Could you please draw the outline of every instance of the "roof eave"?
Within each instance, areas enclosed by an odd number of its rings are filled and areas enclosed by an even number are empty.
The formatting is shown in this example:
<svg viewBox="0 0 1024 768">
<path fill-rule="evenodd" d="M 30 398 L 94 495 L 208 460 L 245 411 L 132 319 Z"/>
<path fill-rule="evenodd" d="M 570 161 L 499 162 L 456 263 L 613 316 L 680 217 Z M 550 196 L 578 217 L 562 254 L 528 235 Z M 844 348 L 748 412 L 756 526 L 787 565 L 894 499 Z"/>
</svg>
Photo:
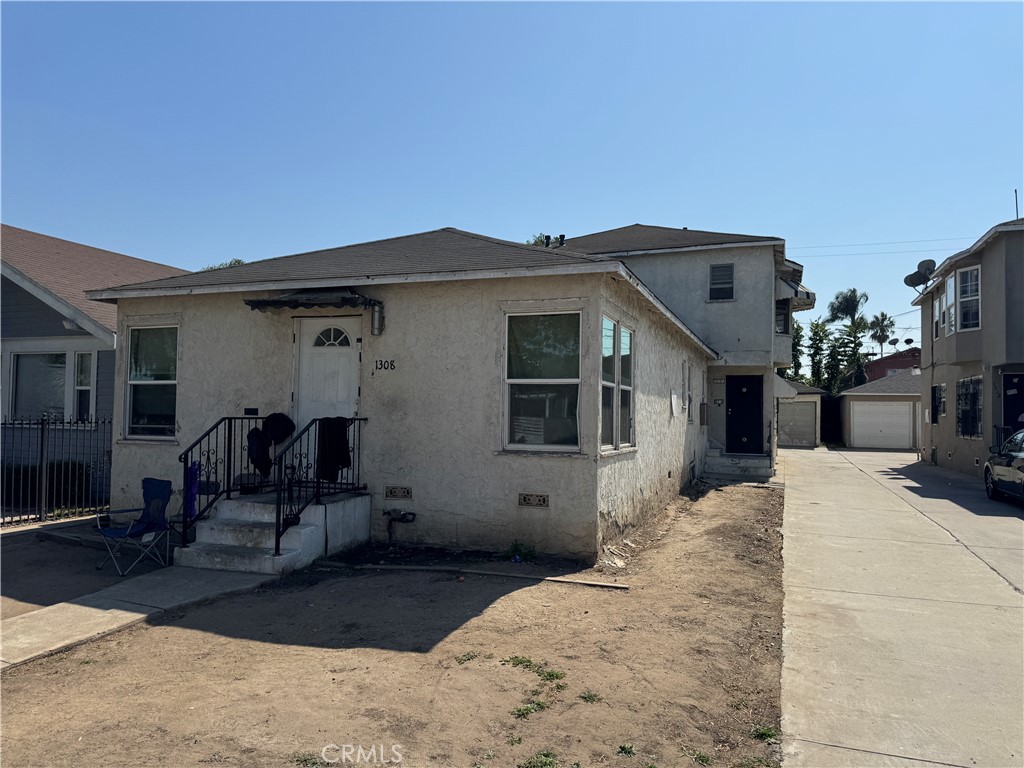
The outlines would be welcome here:
<svg viewBox="0 0 1024 768">
<path fill-rule="evenodd" d="M 616 264 L 605 262 L 589 262 L 575 264 L 505 269 L 471 270 L 414 274 L 323 278 L 299 280 L 281 280 L 233 283 L 218 285 L 144 288 L 140 287 L 124 289 L 115 288 L 90 291 L 86 294 L 90 299 L 116 302 L 118 299 L 127 298 L 235 293 L 274 290 L 293 290 L 305 288 L 329 288 L 341 285 L 349 286 L 383 284 L 398 284 L 557 275 L 611 272 L 616 270 Z"/>
</svg>

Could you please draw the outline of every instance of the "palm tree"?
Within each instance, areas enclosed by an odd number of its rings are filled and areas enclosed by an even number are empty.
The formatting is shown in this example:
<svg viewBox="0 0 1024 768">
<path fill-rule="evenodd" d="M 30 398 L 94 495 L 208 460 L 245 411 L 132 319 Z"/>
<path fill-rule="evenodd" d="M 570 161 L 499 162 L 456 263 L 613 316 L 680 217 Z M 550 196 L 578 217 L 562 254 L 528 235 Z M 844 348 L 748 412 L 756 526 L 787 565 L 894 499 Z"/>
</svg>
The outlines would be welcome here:
<svg viewBox="0 0 1024 768">
<path fill-rule="evenodd" d="M 895 320 L 884 311 L 875 315 L 868 324 L 869 334 L 870 338 L 880 346 L 880 357 L 884 356 L 884 344 L 891 338 L 895 328 Z"/>
<path fill-rule="evenodd" d="M 859 291 L 855 288 L 850 288 L 836 293 L 835 298 L 829 303 L 826 323 L 832 323 L 844 318 L 853 324 L 860 316 L 860 310 L 868 300 L 867 292 Z"/>
</svg>

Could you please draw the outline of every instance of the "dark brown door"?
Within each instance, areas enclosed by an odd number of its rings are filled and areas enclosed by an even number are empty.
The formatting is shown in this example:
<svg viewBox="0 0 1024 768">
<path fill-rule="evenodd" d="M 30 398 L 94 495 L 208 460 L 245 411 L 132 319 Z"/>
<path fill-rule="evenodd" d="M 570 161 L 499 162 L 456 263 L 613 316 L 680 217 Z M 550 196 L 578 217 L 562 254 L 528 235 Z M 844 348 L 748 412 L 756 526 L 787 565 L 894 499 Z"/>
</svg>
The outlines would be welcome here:
<svg viewBox="0 0 1024 768">
<path fill-rule="evenodd" d="M 763 376 L 732 375 L 726 377 L 726 453 L 749 454 L 765 454 L 763 434 Z"/>
</svg>

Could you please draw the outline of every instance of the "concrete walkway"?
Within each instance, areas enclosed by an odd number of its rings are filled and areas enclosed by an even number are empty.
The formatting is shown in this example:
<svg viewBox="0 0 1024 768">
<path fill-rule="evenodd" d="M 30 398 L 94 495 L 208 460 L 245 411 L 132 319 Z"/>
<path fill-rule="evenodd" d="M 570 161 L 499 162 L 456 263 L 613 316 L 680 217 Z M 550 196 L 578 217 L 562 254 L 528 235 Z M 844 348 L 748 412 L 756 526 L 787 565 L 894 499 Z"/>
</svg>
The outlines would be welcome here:
<svg viewBox="0 0 1024 768">
<path fill-rule="evenodd" d="M 1024 506 L 986 500 L 981 481 L 918 463 L 911 453 L 782 451 L 786 477 L 784 570 L 785 616 L 782 700 L 785 766 L 789 768 L 956 766 L 967 768 L 1018 768 L 1024 765 L 1024 552 Z"/>
<path fill-rule="evenodd" d="M 172 609 L 233 593 L 248 591 L 277 577 L 264 575 L 177 567 L 173 566 L 122 581 L 92 593 L 4 620 L 0 629 L 0 669 L 5 669 L 105 635 Z"/>
</svg>

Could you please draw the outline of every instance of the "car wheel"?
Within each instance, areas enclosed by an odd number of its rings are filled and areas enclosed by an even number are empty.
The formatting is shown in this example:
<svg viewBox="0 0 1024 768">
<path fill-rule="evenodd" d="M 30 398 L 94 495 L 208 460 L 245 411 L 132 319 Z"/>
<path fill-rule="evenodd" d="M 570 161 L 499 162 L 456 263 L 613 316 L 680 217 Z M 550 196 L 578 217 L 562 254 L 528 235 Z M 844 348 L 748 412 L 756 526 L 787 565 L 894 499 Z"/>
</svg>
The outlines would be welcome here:
<svg viewBox="0 0 1024 768">
<path fill-rule="evenodd" d="M 986 495 L 991 499 L 995 500 L 1001 498 L 1001 492 L 996 488 L 993 475 L 990 469 L 986 468 L 984 473 Z"/>
</svg>

